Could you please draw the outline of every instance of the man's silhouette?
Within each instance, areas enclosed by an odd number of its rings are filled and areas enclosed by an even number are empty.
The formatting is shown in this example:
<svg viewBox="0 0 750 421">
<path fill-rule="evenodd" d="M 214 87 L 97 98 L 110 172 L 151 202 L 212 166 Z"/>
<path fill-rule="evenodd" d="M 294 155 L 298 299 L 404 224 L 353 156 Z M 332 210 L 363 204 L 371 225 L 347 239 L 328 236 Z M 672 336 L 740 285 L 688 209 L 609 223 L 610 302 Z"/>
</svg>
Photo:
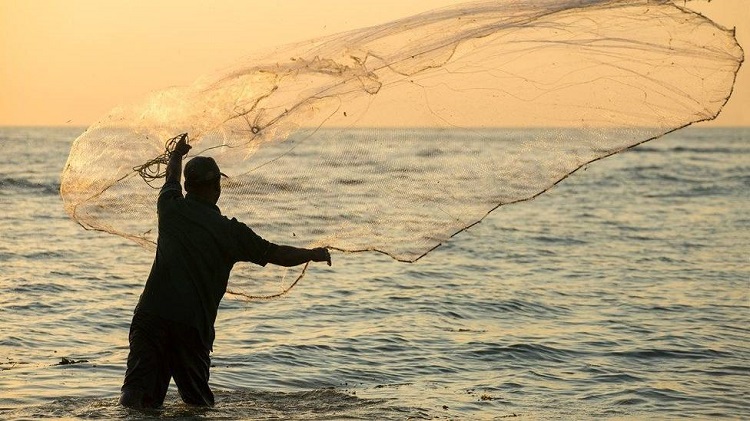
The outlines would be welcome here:
<svg viewBox="0 0 750 421">
<path fill-rule="evenodd" d="M 163 403 L 170 380 L 174 377 L 181 399 L 190 405 L 209 406 L 214 405 L 214 396 L 208 385 L 211 351 L 215 335 L 214 326 L 219 304 L 226 290 L 230 271 L 236 262 L 245 261 L 264 266 L 268 263 L 290 267 L 311 261 L 332 263 L 326 248 L 307 249 L 274 244 L 262 238 L 241 222 L 223 216 L 216 205 L 221 193 L 221 173 L 215 161 L 209 157 L 194 157 L 185 166 L 185 189 L 187 193 L 183 198 L 181 183 L 182 158 L 191 149 L 183 135 L 169 157 L 165 183 L 160 192 L 157 205 L 159 231 L 155 258 L 143 292 L 135 309 L 129 334 L 130 350 L 120 404 L 135 408 L 159 408 Z"/>
</svg>

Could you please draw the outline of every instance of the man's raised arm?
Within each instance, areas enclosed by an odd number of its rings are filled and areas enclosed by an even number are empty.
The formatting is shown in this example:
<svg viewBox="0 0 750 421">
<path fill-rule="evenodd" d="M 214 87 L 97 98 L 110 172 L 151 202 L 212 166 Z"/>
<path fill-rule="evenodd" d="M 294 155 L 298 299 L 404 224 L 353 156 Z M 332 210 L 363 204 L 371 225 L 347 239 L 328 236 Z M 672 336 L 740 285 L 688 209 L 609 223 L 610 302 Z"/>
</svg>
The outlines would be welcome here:
<svg viewBox="0 0 750 421">
<path fill-rule="evenodd" d="M 182 157 L 187 154 L 192 147 L 186 143 L 187 135 L 183 135 L 176 144 L 173 151 L 170 155 L 166 171 L 166 175 L 165 184 L 172 182 L 180 183 L 182 175 Z"/>
</svg>

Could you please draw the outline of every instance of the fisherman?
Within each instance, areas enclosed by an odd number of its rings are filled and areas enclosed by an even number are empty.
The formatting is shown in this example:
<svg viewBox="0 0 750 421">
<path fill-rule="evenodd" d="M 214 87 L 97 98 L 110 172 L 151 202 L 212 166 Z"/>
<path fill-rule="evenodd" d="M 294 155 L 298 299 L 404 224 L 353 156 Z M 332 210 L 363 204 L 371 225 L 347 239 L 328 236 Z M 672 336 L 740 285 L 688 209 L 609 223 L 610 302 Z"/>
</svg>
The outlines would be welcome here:
<svg viewBox="0 0 750 421">
<path fill-rule="evenodd" d="M 223 216 L 216 205 L 221 193 L 221 177 L 226 177 L 212 158 L 199 156 L 191 159 L 185 166 L 185 189 L 187 193 L 183 198 L 181 182 L 183 157 L 191 148 L 183 134 L 176 144 L 168 162 L 165 181 L 157 201 L 158 225 L 159 230 L 156 255 L 142 294 L 134 312 L 129 335 L 130 349 L 124 383 L 121 390 L 120 404 L 130 408 L 146 409 L 162 407 L 171 377 L 175 382 L 182 400 L 187 404 L 199 406 L 214 406 L 214 396 L 208 385 L 211 352 L 215 335 L 214 326 L 219 304 L 226 291 L 230 271 L 236 262 L 245 261 L 264 266 L 268 263 L 288 267 L 300 265 L 311 261 L 332 263 L 330 255 L 326 248 L 307 249 L 274 244 L 262 238 L 241 222 Z"/>
</svg>

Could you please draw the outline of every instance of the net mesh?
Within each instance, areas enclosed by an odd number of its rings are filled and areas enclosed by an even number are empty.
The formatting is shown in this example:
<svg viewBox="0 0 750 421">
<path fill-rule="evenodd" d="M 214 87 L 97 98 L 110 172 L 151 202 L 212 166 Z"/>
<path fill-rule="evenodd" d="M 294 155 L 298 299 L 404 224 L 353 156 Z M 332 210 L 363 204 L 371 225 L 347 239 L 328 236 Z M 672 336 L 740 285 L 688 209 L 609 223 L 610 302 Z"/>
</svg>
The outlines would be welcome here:
<svg viewBox="0 0 750 421">
<path fill-rule="evenodd" d="M 225 180 L 219 205 L 225 215 L 235 216 L 270 241 L 299 246 L 327 246 L 339 251 L 378 251 L 401 261 L 415 261 L 502 205 L 528 200 L 546 191 L 584 165 L 695 122 L 714 118 L 728 99 L 744 55 L 732 32 L 670 1 L 556 0 L 508 1 L 466 4 L 257 54 L 218 75 L 204 78 L 190 86 L 158 91 L 141 102 L 115 109 L 75 140 L 62 176 L 61 192 L 67 212 L 83 227 L 120 235 L 152 249 L 157 238 L 155 204 L 157 193 L 135 171 L 164 153 L 165 141 L 184 131 L 190 134 L 191 154 L 214 157 L 230 178 Z M 240 265 L 229 282 L 233 291 L 252 295 L 272 294 L 290 286 L 300 274 Z"/>
</svg>

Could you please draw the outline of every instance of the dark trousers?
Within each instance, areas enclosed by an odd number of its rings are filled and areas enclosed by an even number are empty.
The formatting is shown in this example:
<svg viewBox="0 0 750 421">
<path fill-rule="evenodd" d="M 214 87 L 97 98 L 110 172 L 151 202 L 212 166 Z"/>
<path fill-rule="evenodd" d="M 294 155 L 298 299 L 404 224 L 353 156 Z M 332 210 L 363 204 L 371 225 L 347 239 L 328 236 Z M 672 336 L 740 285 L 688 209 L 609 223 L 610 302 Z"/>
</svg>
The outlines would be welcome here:
<svg viewBox="0 0 750 421">
<path fill-rule="evenodd" d="M 127 369 L 120 399 L 120 404 L 134 408 L 158 408 L 162 406 L 171 377 L 175 380 L 181 398 L 187 404 L 201 406 L 214 406 L 214 396 L 208 385 L 210 362 L 209 351 L 203 344 L 196 328 L 161 318 L 157 316 L 136 312 L 133 318 L 129 333 L 130 350 L 127 362 Z"/>
</svg>

